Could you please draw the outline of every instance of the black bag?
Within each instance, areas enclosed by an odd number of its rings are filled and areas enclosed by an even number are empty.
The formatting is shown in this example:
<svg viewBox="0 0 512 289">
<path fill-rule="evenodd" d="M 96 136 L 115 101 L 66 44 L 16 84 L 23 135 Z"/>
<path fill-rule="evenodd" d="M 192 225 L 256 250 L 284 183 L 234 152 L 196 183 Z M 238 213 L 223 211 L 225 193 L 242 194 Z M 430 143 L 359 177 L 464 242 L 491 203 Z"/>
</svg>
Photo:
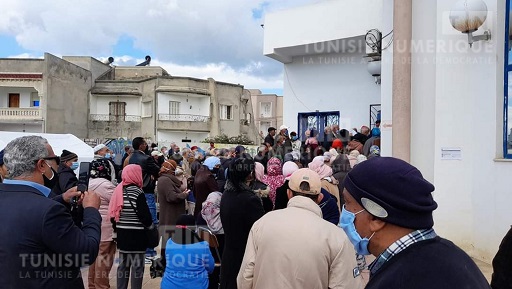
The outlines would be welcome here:
<svg viewBox="0 0 512 289">
<path fill-rule="evenodd" d="M 158 246 L 160 239 L 160 238 L 157 226 L 155 224 L 151 224 L 150 228 L 149 226 L 144 228 L 146 236 L 146 246 L 149 248 L 154 248 Z M 132 201 L 128 198 L 129 201 L 137 216 L 139 215 L 138 212 L 137 208 L 133 205 Z"/>
</svg>

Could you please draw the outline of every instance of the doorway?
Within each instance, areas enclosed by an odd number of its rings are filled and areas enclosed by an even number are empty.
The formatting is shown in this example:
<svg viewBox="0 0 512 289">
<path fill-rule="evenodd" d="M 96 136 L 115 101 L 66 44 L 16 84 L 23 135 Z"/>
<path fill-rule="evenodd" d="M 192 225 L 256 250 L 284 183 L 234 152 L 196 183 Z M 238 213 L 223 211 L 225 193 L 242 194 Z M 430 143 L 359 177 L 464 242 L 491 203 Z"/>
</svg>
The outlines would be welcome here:
<svg viewBox="0 0 512 289">
<path fill-rule="evenodd" d="M 11 108 L 19 108 L 20 96 L 20 94 L 9 93 L 9 101 L 8 106 Z"/>
</svg>

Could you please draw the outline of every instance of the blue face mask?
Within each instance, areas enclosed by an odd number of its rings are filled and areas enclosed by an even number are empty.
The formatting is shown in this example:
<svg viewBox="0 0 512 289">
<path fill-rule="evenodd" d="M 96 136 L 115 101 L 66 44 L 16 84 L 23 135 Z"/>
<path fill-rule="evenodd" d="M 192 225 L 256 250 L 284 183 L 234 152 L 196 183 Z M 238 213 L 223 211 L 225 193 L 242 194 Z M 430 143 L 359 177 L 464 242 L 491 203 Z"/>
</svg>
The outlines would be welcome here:
<svg viewBox="0 0 512 289">
<path fill-rule="evenodd" d="M 296 141 L 298 138 L 298 136 L 293 136 L 291 139 L 294 141 Z"/>
<path fill-rule="evenodd" d="M 343 206 L 339 226 L 344 230 L 348 237 L 348 238 L 353 245 L 357 254 L 362 255 L 371 255 L 368 249 L 369 240 L 373 237 L 374 233 L 368 238 L 362 238 L 357 232 L 354 223 L 356 215 L 364 211 L 364 209 L 358 212 L 354 213 L 350 212 L 346 210 L 344 204 Z"/>
<path fill-rule="evenodd" d="M 69 167 L 73 170 L 75 170 L 79 167 L 79 163 L 77 162 L 73 162 L 71 166 Z"/>
<path fill-rule="evenodd" d="M 110 153 L 106 153 L 105 156 L 105 158 L 110 159 L 111 158 L 111 154 Z"/>
</svg>

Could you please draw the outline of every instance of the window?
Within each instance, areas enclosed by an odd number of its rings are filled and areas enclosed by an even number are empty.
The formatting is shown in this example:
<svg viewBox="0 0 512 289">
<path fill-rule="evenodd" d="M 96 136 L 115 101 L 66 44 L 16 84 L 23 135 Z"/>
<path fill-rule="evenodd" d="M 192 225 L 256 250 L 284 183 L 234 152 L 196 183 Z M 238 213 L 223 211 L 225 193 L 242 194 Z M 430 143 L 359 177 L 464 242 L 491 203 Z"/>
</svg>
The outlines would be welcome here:
<svg viewBox="0 0 512 289">
<path fill-rule="evenodd" d="M 40 101 L 39 100 L 35 100 L 33 101 L 32 102 L 32 107 L 39 107 L 40 105 Z"/>
<path fill-rule="evenodd" d="M 504 141 L 503 145 L 504 155 L 505 158 L 512 158 L 512 123 L 509 119 L 509 117 L 512 113 L 512 86 L 512 50 L 511 52 L 512 44 L 512 38 L 511 40 L 512 33 L 509 29 L 509 24 L 512 19 L 510 18 L 511 0 L 506 0 L 506 11 L 509 11 L 504 15 L 506 15 L 505 26 L 506 31 L 509 30 L 506 34 L 509 37 L 505 37 L 505 45 L 504 62 L 505 66 L 504 81 L 504 126 L 503 133 Z"/>
<path fill-rule="evenodd" d="M 263 122 L 263 120 L 260 124 L 260 131 L 264 133 L 264 135 L 266 135 L 268 131 L 269 130 L 267 129 L 271 127 L 271 122 Z"/>
<path fill-rule="evenodd" d="M 261 102 L 260 105 L 260 111 L 261 117 L 272 117 L 272 103 L 270 102 Z"/>
<path fill-rule="evenodd" d="M 126 103 L 124 102 L 110 102 L 109 105 L 109 120 L 112 121 L 124 121 Z"/>
<path fill-rule="evenodd" d="M 152 102 L 145 102 L 141 104 L 143 105 L 142 109 L 142 117 L 151 117 L 152 115 Z"/>
<path fill-rule="evenodd" d="M 232 110 L 232 106 L 230 105 L 220 105 L 220 119 L 223 120 L 232 120 L 233 118 Z"/>
<path fill-rule="evenodd" d="M 180 102 L 174 101 L 169 101 L 169 114 L 172 115 L 179 115 L 180 113 Z"/>
</svg>

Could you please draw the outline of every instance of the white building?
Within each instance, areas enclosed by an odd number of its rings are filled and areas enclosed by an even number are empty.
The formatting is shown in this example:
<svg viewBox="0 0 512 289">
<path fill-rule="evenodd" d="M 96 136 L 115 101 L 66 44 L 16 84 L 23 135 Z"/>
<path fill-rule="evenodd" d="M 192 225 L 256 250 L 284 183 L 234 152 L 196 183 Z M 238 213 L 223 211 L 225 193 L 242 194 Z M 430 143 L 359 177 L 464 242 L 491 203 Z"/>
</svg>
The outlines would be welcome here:
<svg viewBox="0 0 512 289">
<path fill-rule="evenodd" d="M 488 9 L 487 18 L 475 35 L 480 35 L 487 29 L 491 31 L 492 40 L 475 42 L 471 48 L 468 44 L 468 36 L 455 30 L 450 23 L 449 16 L 457 0 L 414 1 L 410 0 L 381 1 L 371 0 L 333 0 L 266 15 L 264 53 L 285 64 L 284 111 L 284 122 L 294 125 L 297 118 L 296 112 L 306 110 L 327 110 L 334 107 L 340 111 L 341 125 L 347 128 L 369 123 L 368 105 L 380 103 L 382 111 L 382 155 L 394 155 L 410 160 L 436 187 L 434 197 L 440 206 L 434 213 L 436 231 L 442 236 L 452 240 L 473 256 L 488 262 L 492 259 L 502 239 L 512 223 L 510 208 L 512 201 L 509 178 L 512 174 L 512 151 L 506 144 L 511 126 L 505 122 L 510 106 L 506 106 L 510 87 L 505 84 L 512 69 L 508 39 L 503 36 L 512 34 L 509 28 L 510 0 L 484 0 Z M 360 39 L 367 31 L 374 28 L 379 29 L 383 35 L 394 32 L 382 41 L 384 47 L 390 42 L 389 48 L 382 51 L 381 86 L 376 86 L 365 64 L 347 63 L 342 60 L 361 58 L 363 52 L 328 51 L 328 43 L 348 43 Z M 337 59 L 342 63 L 334 65 L 321 59 Z M 411 42 L 410 59 L 404 46 Z M 408 40 L 407 29 L 412 37 Z"/>
</svg>

